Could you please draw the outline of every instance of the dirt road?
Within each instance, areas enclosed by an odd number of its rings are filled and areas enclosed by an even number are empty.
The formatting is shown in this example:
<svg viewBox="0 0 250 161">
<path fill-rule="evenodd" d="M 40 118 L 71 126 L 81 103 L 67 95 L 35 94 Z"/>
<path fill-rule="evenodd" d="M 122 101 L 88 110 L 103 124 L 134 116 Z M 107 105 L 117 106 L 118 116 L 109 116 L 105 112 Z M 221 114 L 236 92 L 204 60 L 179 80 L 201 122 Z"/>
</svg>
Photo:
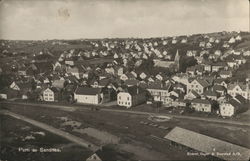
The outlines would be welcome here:
<svg viewBox="0 0 250 161">
<path fill-rule="evenodd" d="M 161 113 L 160 115 L 168 116 L 169 117 L 173 117 L 179 119 L 187 119 L 192 120 L 203 121 L 213 123 L 235 125 L 250 126 L 250 122 L 243 122 L 232 120 L 227 120 L 212 118 L 199 117 L 191 116 L 177 115 L 173 115 Z M 9 104 L 31 106 L 36 106 L 43 107 L 54 108 L 66 111 L 85 110 L 89 110 L 89 107 L 81 106 L 83 107 L 71 106 L 60 105 L 48 104 L 43 104 L 29 103 L 11 102 L 5 102 L 3 103 Z M 157 113 L 145 112 L 140 111 L 124 110 L 117 109 L 99 108 L 103 111 L 111 112 L 126 113 L 141 115 L 154 115 Z"/>
</svg>

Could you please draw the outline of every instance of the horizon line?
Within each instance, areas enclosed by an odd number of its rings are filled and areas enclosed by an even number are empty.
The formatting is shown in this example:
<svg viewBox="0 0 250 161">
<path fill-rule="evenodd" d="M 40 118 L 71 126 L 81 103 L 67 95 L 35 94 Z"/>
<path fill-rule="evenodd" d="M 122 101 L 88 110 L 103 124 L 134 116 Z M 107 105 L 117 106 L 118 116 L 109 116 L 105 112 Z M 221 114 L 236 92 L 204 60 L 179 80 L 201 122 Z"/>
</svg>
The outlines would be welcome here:
<svg viewBox="0 0 250 161">
<path fill-rule="evenodd" d="M 224 30 L 222 31 L 209 32 L 199 33 L 188 34 L 184 35 L 184 34 L 168 36 L 160 36 L 156 37 L 158 36 L 150 37 L 111 37 L 95 38 L 81 38 L 65 39 L 63 38 L 59 39 L 61 38 L 45 39 L 4 39 L 0 38 L 0 41 L 30 41 L 45 41 L 60 40 L 64 40 L 68 41 L 73 40 L 85 40 L 102 39 L 145 39 L 160 38 L 177 37 L 186 36 L 190 36 L 202 34 L 202 35 L 207 34 L 220 33 L 225 32 L 229 33 L 234 32 L 240 33 L 241 32 L 250 32 L 250 31 L 242 31 L 244 30 L 236 31 L 237 30 L 227 31 Z"/>
</svg>

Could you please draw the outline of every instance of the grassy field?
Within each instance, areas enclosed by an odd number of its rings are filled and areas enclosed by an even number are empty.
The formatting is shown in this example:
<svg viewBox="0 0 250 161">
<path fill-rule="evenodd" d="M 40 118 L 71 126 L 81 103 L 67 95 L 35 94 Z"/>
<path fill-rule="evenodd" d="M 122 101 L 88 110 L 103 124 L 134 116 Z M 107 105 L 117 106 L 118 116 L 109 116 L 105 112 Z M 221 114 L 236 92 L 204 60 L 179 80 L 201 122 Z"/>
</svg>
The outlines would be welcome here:
<svg viewBox="0 0 250 161">
<path fill-rule="evenodd" d="M 38 161 L 41 160 L 51 160 L 55 161 L 58 160 L 81 160 L 84 158 L 86 158 L 92 154 L 88 149 L 85 149 L 62 138 L 33 126 L 25 122 L 2 115 L 0 115 L 0 120 L 1 124 L 0 131 L 0 143 L 1 147 L 0 152 L 0 160 L 5 160 L 12 161 L 10 160 L 19 161 L 29 161 L 34 160 Z M 58 149 L 53 152 L 41 152 L 45 150 L 39 148 L 48 149 Z M 36 148 L 37 152 L 31 152 L 31 150 Z M 28 149 L 30 151 L 25 151 Z"/>
<path fill-rule="evenodd" d="M 202 159 L 192 156 L 186 156 L 186 152 L 175 148 L 170 146 L 167 141 L 161 141 L 151 138 L 152 135 L 162 138 L 169 132 L 169 130 L 165 130 L 146 125 L 139 124 L 141 120 L 142 121 L 150 122 L 145 116 L 139 115 L 120 113 L 115 113 L 99 111 L 97 112 L 89 110 L 85 110 L 70 112 L 60 111 L 56 109 L 52 109 L 27 106 L 28 107 L 20 106 L 16 106 L 12 105 L 8 107 L 11 111 L 25 115 L 32 118 L 49 124 L 55 127 L 61 128 L 60 124 L 61 124 L 60 120 L 55 117 L 67 117 L 68 119 L 76 121 L 81 123 L 81 126 L 78 128 L 88 128 L 86 127 L 97 128 L 95 129 L 106 131 L 120 138 L 121 138 L 119 144 L 130 144 L 146 148 L 158 152 L 167 156 L 172 156 L 168 159 L 181 159 L 185 158 L 192 159 Z M 168 122 L 158 123 L 158 124 L 163 126 L 172 128 L 178 126 L 220 139 L 236 144 L 250 148 L 250 132 L 250 128 L 246 127 L 236 126 L 231 126 L 223 124 L 218 124 L 210 123 L 199 121 L 200 122 L 188 120 L 183 119 L 179 120 L 174 119 Z M 95 141 L 98 143 L 97 139 L 87 135 L 83 135 L 76 132 L 72 131 L 72 127 L 68 127 L 64 129 L 78 136 L 84 137 L 85 139 L 89 139 L 89 141 Z"/>
</svg>

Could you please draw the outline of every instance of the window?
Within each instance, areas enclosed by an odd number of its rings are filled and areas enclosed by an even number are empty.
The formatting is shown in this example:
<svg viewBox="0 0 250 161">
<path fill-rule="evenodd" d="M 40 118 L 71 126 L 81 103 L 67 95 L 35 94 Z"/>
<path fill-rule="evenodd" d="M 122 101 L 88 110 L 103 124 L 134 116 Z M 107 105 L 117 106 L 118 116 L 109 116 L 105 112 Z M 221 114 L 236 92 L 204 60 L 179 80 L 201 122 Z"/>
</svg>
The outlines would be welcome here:
<svg viewBox="0 0 250 161">
<path fill-rule="evenodd" d="M 129 97 L 127 97 L 128 102 L 129 101 Z"/>
<path fill-rule="evenodd" d="M 119 99 L 121 99 L 121 96 L 119 96 Z"/>
<path fill-rule="evenodd" d="M 49 96 L 54 96 L 51 94 L 49 94 Z"/>
<path fill-rule="evenodd" d="M 130 105 L 130 102 L 128 102 L 128 105 Z"/>
</svg>

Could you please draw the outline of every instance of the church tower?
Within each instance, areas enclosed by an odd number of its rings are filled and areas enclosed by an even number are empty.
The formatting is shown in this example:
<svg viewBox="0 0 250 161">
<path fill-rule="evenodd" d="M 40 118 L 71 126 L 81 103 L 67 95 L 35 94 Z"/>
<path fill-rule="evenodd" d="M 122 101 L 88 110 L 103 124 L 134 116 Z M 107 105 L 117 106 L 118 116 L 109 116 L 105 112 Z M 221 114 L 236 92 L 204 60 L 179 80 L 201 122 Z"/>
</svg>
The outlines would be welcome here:
<svg viewBox="0 0 250 161">
<path fill-rule="evenodd" d="M 174 62 L 177 68 L 176 71 L 179 71 L 180 65 L 180 56 L 178 50 L 178 48 L 175 56 Z"/>
</svg>

